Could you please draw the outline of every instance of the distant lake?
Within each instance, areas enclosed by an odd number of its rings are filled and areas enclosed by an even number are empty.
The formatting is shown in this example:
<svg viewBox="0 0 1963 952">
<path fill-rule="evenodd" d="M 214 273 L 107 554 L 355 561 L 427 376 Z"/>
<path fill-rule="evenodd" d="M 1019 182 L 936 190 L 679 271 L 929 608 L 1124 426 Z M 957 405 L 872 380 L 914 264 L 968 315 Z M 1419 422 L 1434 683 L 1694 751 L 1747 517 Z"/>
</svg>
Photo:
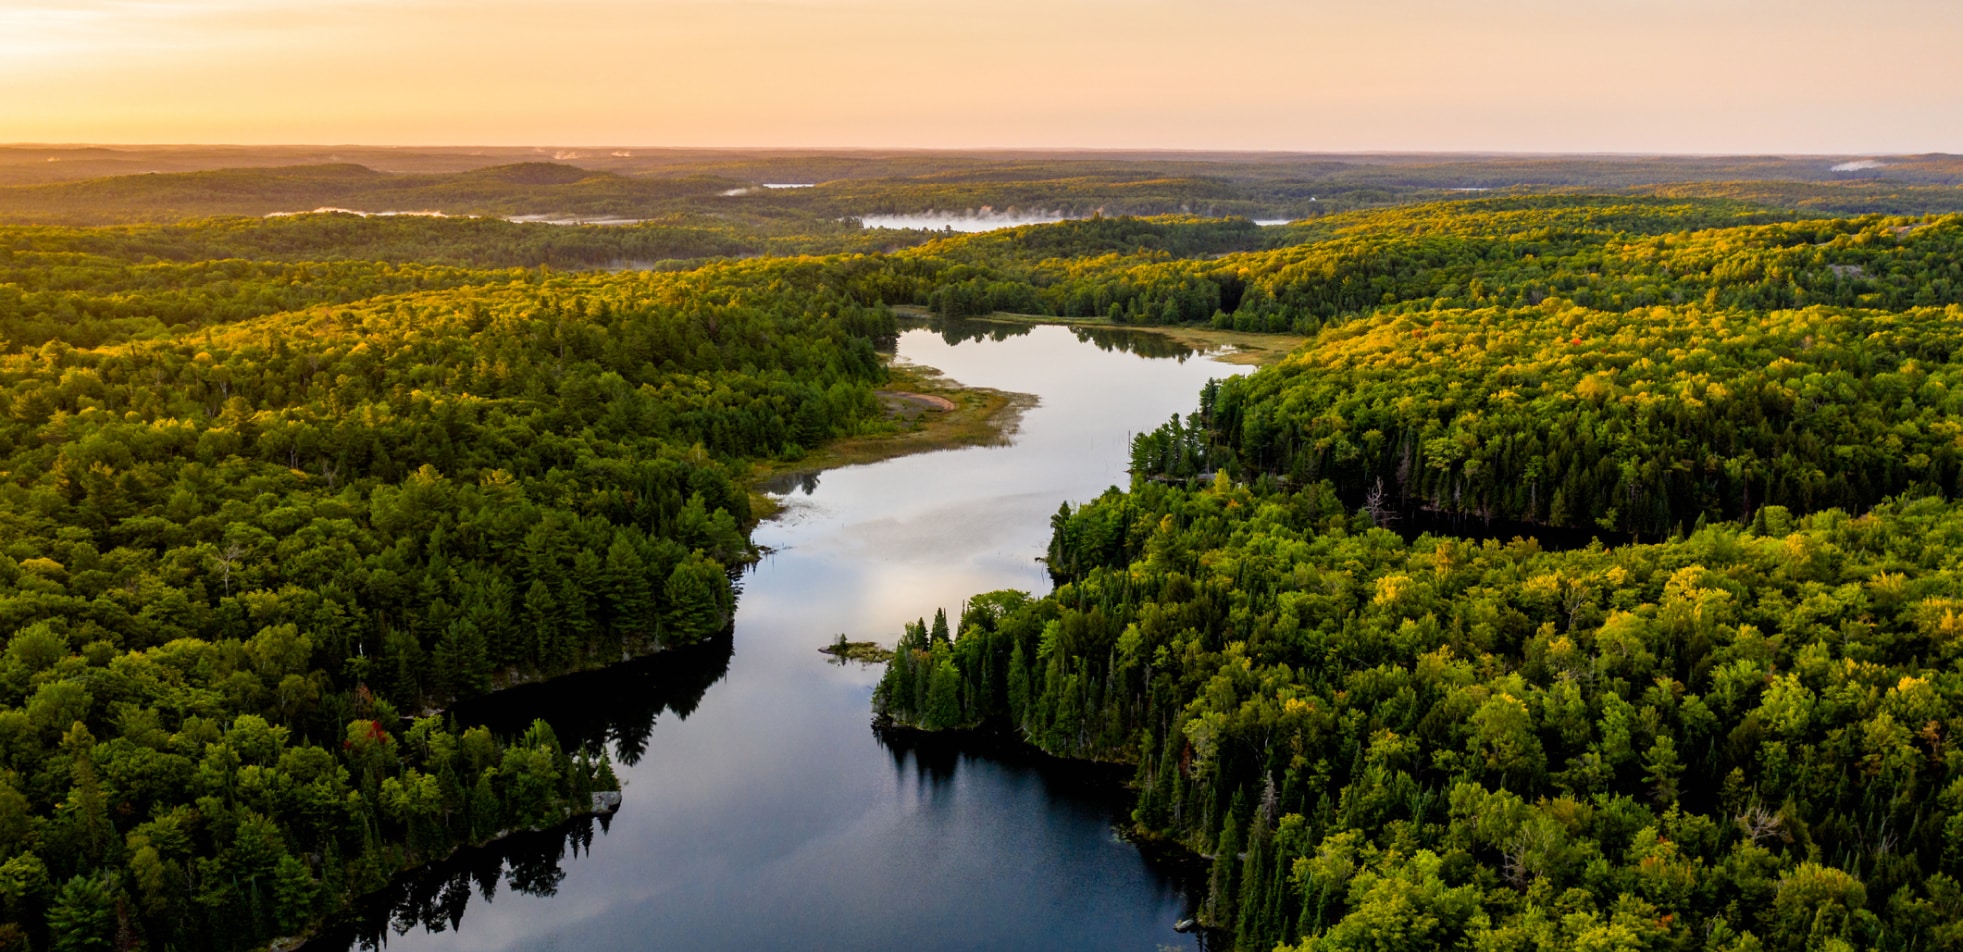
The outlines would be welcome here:
<svg viewBox="0 0 1963 952">
<path fill-rule="evenodd" d="M 1024 225 L 1051 223 L 1085 217 L 1045 211 L 1015 211 L 999 212 L 984 209 L 959 212 L 944 212 L 932 211 L 919 213 L 863 215 L 860 219 L 866 228 L 946 230 L 961 232 L 979 232 Z"/>
<path fill-rule="evenodd" d="M 545 224 L 563 226 L 593 225 L 598 226 L 624 226 L 641 224 L 648 219 L 606 216 L 587 217 L 543 214 L 508 216 L 507 221 L 523 224 Z"/>
<path fill-rule="evenodd" d="M 1197 884 L 1185 870 L 1150 858 L 1114 834 L 1130 799 L 1120 785 L 1130 772 L 1055 762 L 1018 745 L 955 739 L 884 739 L 870 730 L 870 696 L 880 668 L 830 664 L 817 649 L 838 635 L 893 644 L 905 623 L 992 589 L 1050 590 L 1041 556 L 1058 506 L 1127 482 L 1128 437 L 1191 410 L 1206 380 L 1246 373 L 1157 334 L 969 321 L 908 329 L 898 338 L 897 359 L 938 369 L 957 382 L 1038 396 L 1009 445 L 946 450 L 783 480 L 772 488 L 787 509 L 754 536 L 773 552 L 746 574 L 732 636 L 684 650 L 492 696 L 459 708 L 458 718 L 510 733 L 543 716 L 565 743 L 606 746 L 625 784 L 623 809 L 606 824 L 583 820 L 567 831 L 517 837 L 410 877 L 354 928 L 319 936 L 307 952 L 360 948 L 440 952 L 813 949 L 885 952 L 1016 949 L 1126 950 L 1197 949 L 1171 926 L 1192 910 Z"/>
</svg>

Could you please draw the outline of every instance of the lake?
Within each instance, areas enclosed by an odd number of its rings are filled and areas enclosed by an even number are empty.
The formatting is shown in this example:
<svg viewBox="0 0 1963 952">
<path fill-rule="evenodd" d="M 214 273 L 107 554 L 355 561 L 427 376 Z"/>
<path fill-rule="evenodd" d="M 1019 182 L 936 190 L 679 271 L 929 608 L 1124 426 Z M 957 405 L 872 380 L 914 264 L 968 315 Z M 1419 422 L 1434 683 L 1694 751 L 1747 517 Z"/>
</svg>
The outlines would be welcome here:
<svg viewBox="0 0 1963 952">
<path fill-rule="evenodd" d="M 1135 950 L 1196 946 L 1170 927 L 1193 906 L 1189 868 L 1148 858 L 1113 832 L 1126 807 L 1124 773 L 1056 762 L 1006 742 L 884 741 L 870 729 L 870 696 L 879 668 L 834 664 L 816 650 L 840 634 L 892 644 L 906 621 L 960 608 L 966 595 L 1002 588 L 1047 592 L 1050 583 L 1039 561 L 1056 508 L 1124 482 L 1129 436 L 1192 409 L 1206 379 L 1248 372 L 1148 333 L 968 322 L 903 331 L 897 359 L 936 368 L 960 383 L 1038 395 L 1010 445 L 941 451 L 785 480 L 785 513 L 754 534 L 772 552 L 746 575 L 732 635 L 705 645 L 501 694 L 459 709 L 458 718 L 513 732 L 535 716 L 549 719 L 565 743 L 602 742 L 615 755 L 626 803 L 612 820 L 505 840 L 410 877 L 358 923 L 310 942 L 313 952 L 357 947 L 419 950 L 860 949 L 869 950 L 1047 948 Z"/>
<path fill-rule="evenodd" d="M 1080 217 L 1053 212 L 1012 210 L 1000 212 L 985 208 L 959 212 L 942 212 L 934 211 L 898 214 L 871 214 L 858 216 L 864 228 L 948 230 L 972 233 L 1025 225 L 1054 223 Z"/>
</svg>

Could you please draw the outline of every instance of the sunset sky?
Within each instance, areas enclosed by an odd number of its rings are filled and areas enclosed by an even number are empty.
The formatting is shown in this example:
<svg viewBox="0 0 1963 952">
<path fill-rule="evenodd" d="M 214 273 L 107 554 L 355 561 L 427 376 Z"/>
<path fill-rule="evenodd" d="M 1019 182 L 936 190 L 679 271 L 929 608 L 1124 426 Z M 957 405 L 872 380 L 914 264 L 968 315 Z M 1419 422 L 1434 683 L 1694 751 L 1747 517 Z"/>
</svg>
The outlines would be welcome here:
<svg viewBox="0 0 1963 952">
<path fill-rule="evenodd" d="M 1018 146 L 1240 149 L 1854 153 L 1963 150 L 1963 3 L 1956 0 L 1378 0 L 778 0 L 0 0 L 0 141 L 958 147 Z"/>
</svg>

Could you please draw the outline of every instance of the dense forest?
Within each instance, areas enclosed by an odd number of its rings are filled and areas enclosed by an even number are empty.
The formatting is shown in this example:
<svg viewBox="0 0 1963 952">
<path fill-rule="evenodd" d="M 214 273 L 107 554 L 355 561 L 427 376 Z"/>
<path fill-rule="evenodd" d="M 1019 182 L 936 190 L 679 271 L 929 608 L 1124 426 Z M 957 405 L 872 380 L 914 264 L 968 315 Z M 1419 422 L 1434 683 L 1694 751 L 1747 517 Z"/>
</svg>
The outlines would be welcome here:
<svg viewBox="0 0 1963 952">
<path fill-rule="evenodd" d="M 1313 336 L 1280 364 L 1205 388 L 1194 413 L 1133 440 L 1131 486 L 1056 513 L 1048 559 L 1054 592 L 977 594 L 958 612 L 907 626 L 873 702 L 894 729 L 1004 729 L 1057 756 L 1129 763 L 1135 768 L 1134 836 L 1171 843 L 1212 861 L 1201 920 L 1234 949 L 1938 949 L 1963 947 L 1963 771 L 1948 739 L 1963 721 L 1956 660 L 1963 523 L 1953 357 L 1963 305 L 1958 218 L 1798 218 L 1724 201 L 1505 198 L 1325 218 L 1267 250 L 1089 265 L 1097 289 L 1147 274 L 1194 279 L 1199 308 L 1163 307 L 1156 320 L 1232 323 L 1253 304 Z M 1057 262 L 1024 270 L 1038 313 L 1070 312 Z M 1459 528 L 1418 534 L 1402 526 L 1443 516 Z M 1154 320 L 1150 305 L 1109 316 Z"/>
<path fill-rule="evenodd" d="M 1363 321 L 1336 311 L 1315 343 L 1270 372 L 1209 390 L 1193 419 L 1173 422 L 1137 445 L 1133 465 L 1141 473 L 1185 476 L 1226 466 L 1304 482 L 1328 478 L 1350 500 L 1378 490 L 1394 508 L 1661 535 L 1711 519 L 1741 519 L 1768 502 L 1807 511 L 1833 506 L 1859 512 L 1889 495 L 1910 491 L 1955 494 L 1959 486 L 1952 360 L 1963 298 L 1963 218 L 1853 219 L 1723 229 L 1629 241 L 1570 255 L 1507 255 L 1412 270 Z"/>
<path fill-rule="evenodd" d="M 1955 719 L 1956 546 L 1963 541 L 1963 509 L 1934 498 L 1893 500 L 1854 518 L 1836 509 L 1802 518 L 1770 505 L 1745 524 L 1716 524 L 1666 542 L 1548 552 L 1530 540 L 1404 539 L 1345 506 L 1325 484 L 1289 493 L 1233 485 L 1224 477 L 1195 490 L 1145 483 L 1059 515 L 1051 564 L 1065 567 L 1058 590 L 1041 600 L 1009 592 L 974 597 L 955 623 L 910 626 L 876 700 L 898 722 L 936 729 L 1004 722 L 1050 753 L 1137 763 L 1137 828 L 1216 858 L 1204 918 L 1235 935 L 1235 948 L 1615 948 L 1952 948 L 1963 911 L 1963 814 L 1948 737 Z"/>
<path fill-rule="evenodd" d="M 885 375 L 875 350 L 896 333 L 890 312 L 840 297 L 782 268 L 740 264 L 669 273 L 576 274 L 353 260 L 199 259 L 200 249 L 252 243 L 223 224 L 168 233 L 13 233 L 4 280 L 8 352 L 0 358 L 0 631 L 0 948 L 246 948 L 305 930 L 408 867 L 505 832 L 556 825 L 617 784 L 599 748 L 563 744 L 543 722 L 497 734 L 444 717 L 445 706 L 513 684 L 699 642 L 727 628 L 733 609 L 733 571 L 750 559 L 747 460 L 798 456 L 821 441 L 885 427 L 872 391 Z M 172 260 L 153 253 L 170 244 L 192 250 Z"/>
<path fill-rule="evenodd" d="M 903 727 L 1007 727 L 1055 754 L 1136 766 L 1139 832 L 1217 858 L 1204 919 L 1244 948 L 1357 946 L 1395 926 L 1416 946 L 1942 948 L 1963 908 L 1963 801 L 1948 768 L 1959 452 L 1950 396 L 1963 293 L 1945 164 L 1890 180 L 1812 177 L 1763 189 L 1884 191 L 1905 216 L 1838 217 L 1697 171 L 1681 190 L 1617 165 L 1614 195 L 1509 194 L 1428 204 L 1476 164 L 1218 168 L 1188 159 L 994 159 L 936 173 L 926 159 L 783 156 L 580 168 L 422 156 L 401 176 L 341 165 L 48 181 L 1 198 L 0 312 L 0 949 L 244 949 L 310 930 L 407 870 L 512 831 L 562 829 L 618 781 L 587 732 L 470 714 L 495 691 L 718 640 L 733 615 L 756 465 L 889 428 L 876 397 L 899 306 L 1073 320 L 1102 346 L 1138 347 L 1125 326 L 1177 324 L 1310 335 L 1285 362 L 1200 393 L 1196 411 L 1134 441 L 1132 488 L 1057 514 L 1050 596 L 994 593 L 909 631 L 876 696 L 882 716 Z M 970 235 L 859 229 L 855 214 L 1039 200 L 1084 219 Z M 1421 517 L 1601 532 L 1615 547 L 1423 536 L 1398 528 Z M 342 203 L 348 197 L 487 217 L 237 216 Z M 1485 169 L 1570 187 L 1603 172 L 1522 160 Z M 614 227 L 520 223 L 505 216 L 629 214 L 646 221 Z M 1304 221 L 1273 228 L 1249 219 L 1274 200 L 1302 201 Z M 944 326 L 947 335 L 1018 332 L 998 324 Z M 403 902 L 425 915 L 437 895 L 417 886 Z M 760 190 L 807 177 L 832 187 Z"/>
<path fill-rule="evenodd" d="M 1185 218 L 1097 220 L 1020 228 L 929 243 L 897 257 L 956 264 L 937 270 L 929 301 L 949 315 L 1010 311 L 1141 324 L 1205 324 L 1238 330 L 1312 332 L 1394 307 L 1399 311 L 1539 305 L 1550 296 L 1619 313 L 1635 306 L 1701 303 L 1715 308 L 1778 309 L 1816 303 L 1888 308 L 1955 302 L 1961 293 L 1954 262 L 1959 220 L 1955 216 L 1904 218 L 1814 218 L 1724 199 L 1529 198 L 1432 204 L 1331 216 L 1285 227 L 1234 229 L 1232 223 Z"/>
</svg>

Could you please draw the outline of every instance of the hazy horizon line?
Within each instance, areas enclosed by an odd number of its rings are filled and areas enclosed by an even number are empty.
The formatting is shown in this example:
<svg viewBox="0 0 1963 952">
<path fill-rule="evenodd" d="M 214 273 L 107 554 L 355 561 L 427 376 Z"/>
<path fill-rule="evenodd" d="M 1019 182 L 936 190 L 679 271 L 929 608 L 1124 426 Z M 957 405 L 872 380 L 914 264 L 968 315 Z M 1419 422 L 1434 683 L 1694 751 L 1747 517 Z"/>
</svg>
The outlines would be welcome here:
<svg viewBox="0 0 1963 952">
<path fill-rule="evenodd" d="M 1807 159 L 1866 157 L 1893 158 L 1963 158 L 1963 154 L 1940 151 L 1853 151 L 1847 152 L 1556 150 L 1458 149 L 1276 149 L 1242 148 L 1207 149 L 1149 146 L 1031 146 L 997 145 L 976 146 L 784 145 L 754 146 L 723 145 L 543 144 L 504 145 L 477 143 L 271 142 L 260 143 L 231 141 L 187 142 L 17 142 L 0 142 L 0 149 L 104 149 L 108 150 L 251 149 L 491 150 L 508 151 L 606 151 L 831 154 L 835 153 L 972 155 L 979 154 L 1049 154 L 1306 157 L 1459 157 L 1681 159 L 1742 158 Z"/>
</svg>

